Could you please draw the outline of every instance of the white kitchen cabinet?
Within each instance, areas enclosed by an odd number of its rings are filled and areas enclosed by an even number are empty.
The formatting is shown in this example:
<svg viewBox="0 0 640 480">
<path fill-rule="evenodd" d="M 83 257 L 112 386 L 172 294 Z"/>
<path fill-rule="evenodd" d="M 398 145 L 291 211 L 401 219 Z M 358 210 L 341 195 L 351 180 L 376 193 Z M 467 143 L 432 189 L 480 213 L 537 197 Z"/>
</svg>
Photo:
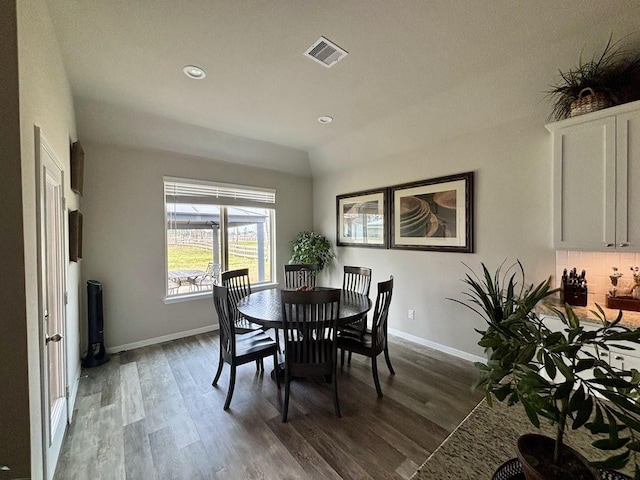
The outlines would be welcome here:
<svg viewBox="0 0 640 480">
<path fill-rule="evenodd" d="M 555 249 L 570 250 L 640 252 L 640 101 L 548 124 L 547 128 L 553 135 L 553 217 L 554 245 Z"/>
<path fill-rule="evenodd" d="M 613 347 L 609 350 L 598 349 L 597 355 L 614 367 L 626 370 L 633 369 L 640 370 L 640 346 L 631 342 L 624 341 L 620 341 L 615 343 L 634 348 L 634 350 L 624 350 Z M 553 331 L 563 331 L 569 328 L 557 317 L 545 315 L 542 318 L 546 327 Z M 599 324 L 582 321 L 581 326 L 586 330 L 594 330 L 599 328 Z M 596 356 L 596 348 L 588 346 L 584 348 L 593 355 Z M 581 373 L 580 377 L 587 378 L 592 376 L 591 371 Z"/>
<path fill-rule="evenodd" d="M 637 350 L 632 352 L 615 349 L 611 349 L 609 353 L 609 364 L 613 367 L 619 368 L 623 370 L 627 370 L 634 369 L 640 370 L 640 357 L 638 356 L 639 352 Z M 632 343 L 630 346 L 634 346 Z"/>
</svg>

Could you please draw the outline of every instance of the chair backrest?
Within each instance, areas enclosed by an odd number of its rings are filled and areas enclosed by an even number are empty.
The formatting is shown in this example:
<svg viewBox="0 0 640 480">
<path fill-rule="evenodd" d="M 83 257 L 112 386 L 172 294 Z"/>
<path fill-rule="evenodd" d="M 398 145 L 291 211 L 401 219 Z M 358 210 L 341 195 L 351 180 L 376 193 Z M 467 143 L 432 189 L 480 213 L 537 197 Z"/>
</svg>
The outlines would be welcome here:
<svg viewBox="0 0 640 480">
<path fill-rule="evenodd" d="M 228 292 L 229 303 L 233 314 L 232 317 L 233 321 L 240 319 L 240 314 L 237 308 L 237 304 L 240 299 L 252 293 L 249 277 L 249 271 L 248 267 L 243 269 L 231 270 L 223 272 L 221 276 L 222 285 L 227 288 Z"/>
<path fill-rule="evenodd" d="M 235 355 L 235 329 L 234 322 L 231 321 L 232 315 L 228 293 L 228 289 L 223 286 L 213 285 L 213 301 L 216 312 L 218 316 L 220 330 L 220 347 L 225 358 L 230 359 Z"/>
<path fill-rule="evenodd" d="M 285 288 L 290 289 L 296 289 L 303 286 L 314 287 L 316 286 L 316 276 L 318 267 L 317 264 L 284 264 L 284 270 Z"/>
<path fill-rule="evenodd" d="M 341 292 L 336 288 L 316 291 L 297 291 L 281 290 L 283 326 L 285 341 L 285 360 L 289 369 L 293 365 L 292 371 L 305 372 L 310 374 L 331 373 L 331 367 L 335 361 L 337 352 L 336 335 L 337 321 L 339 314 Z M 312 370 L 314 366 L 318 367 L 318 371 Z"/>
<path fill-rule="evenodd" d="M 206 275 L 213 275 L 214 262 L 208 262 L 206 269 L 205 268 Z"/>
<path fill-rule="evenodd" d="M 382 351 L 386 345 L 388 316 L 389 307 L 392 296 L 393 286 L 393 275 L 389 280 L 378 283 L 376 300 L 372 322 L 372 346 L 376 352 Z"/>
<path fill-rule="evenodd" d="M 344 266 L 343 285 L 342 290 L 353 291 L 368 296 L 370 291 L 372 269 L 364 267 Z"/>
</svg>

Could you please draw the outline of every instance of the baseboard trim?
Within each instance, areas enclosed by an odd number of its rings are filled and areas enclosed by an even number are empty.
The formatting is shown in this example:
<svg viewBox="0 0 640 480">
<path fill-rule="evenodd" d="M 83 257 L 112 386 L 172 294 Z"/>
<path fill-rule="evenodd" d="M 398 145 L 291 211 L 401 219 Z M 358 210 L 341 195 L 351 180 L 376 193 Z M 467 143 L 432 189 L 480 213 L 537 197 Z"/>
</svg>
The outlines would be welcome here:
<svg viewBox="0 0 640 480">
<path fill-rule="evenodd" d="M 420 345 L 428 347 L 454 356 L 468 361 L 486 363 L 486 358 L 478 356 L 473 354 L 431 341 L 397 330 L 389 328 L 388 330 L 391 334 Z"/>
<path fill-rule="evenodd" d="M 81 363 L 79 363 L 77 367 L 76 372 L 78 372 L 78 376 L 74 380 L 70 388 L 68 399 L 67 399 L 69 403 L 68 408 L 68 423 L 71 423 L 73 419 L 73 414 L 78 391 L 79 387 L 80 377 L 82 370 Z"/>
<path fill-rule="evenodd" d="M 106 348 L 108 353 L 116 353 L 120 352 L 157 344 L 186 337 L 218 330 L 220 325 L 214 323 L 213 325 L 176 333 L 153 338 L 131 343 Z"/>
<path fill-rule="evenodd" d="M 177 339 L 218 330 L 220 325 L 214 323 L 213 325 L 153 338 L 131 343 L 106 348 L 108 353 L 115 353 L 157 344 Z M 443 352 L 468 361 L 486 363 L 486 358 L 482 357 L 451 347 L 431 341 L 422 338 L 396 329 L 388 328 L 389 333 L 417 344 Z M 74 388 L 73 399 L 77 392 L 78 384 L 78 380 L 74 384 Z"/>
</svg>

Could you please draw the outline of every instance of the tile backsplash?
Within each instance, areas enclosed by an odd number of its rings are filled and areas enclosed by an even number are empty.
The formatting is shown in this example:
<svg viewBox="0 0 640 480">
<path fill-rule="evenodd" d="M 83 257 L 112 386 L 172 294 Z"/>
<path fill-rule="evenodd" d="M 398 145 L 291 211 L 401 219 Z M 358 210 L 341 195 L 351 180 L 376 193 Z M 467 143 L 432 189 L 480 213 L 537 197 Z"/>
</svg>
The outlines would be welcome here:
<svg viewBox="0 0 640 480">
<path fill-rule="evenodd" d="M 640 253 L 598 252 L 572 251 L 556 251 L 556 259 L 555 286 L 560 288 L 562 275 L 564 269 L 570 270 L 576 267 L 578 274 L 585 269 L 587 282 L 589 303 L 598 303 L 604 306 L 606 297 L 611 285 L 609 277 L 613 272 L 612 267 L 618 267 L 619 272 L 623 274 L 619 281 L 619 286 L 623 287 L 632 282 L 630 267 L 640 266 Z"/>
</svg>

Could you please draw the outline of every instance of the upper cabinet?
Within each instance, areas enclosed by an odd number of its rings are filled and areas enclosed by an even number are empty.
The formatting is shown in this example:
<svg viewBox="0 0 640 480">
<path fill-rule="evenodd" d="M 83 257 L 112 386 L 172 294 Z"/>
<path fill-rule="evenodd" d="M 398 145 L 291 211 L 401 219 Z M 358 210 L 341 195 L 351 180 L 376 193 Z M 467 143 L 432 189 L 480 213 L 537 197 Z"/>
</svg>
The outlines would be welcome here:
<svg viewBox="0 0 640 480">
<path fill-rule="evenodd" d="M 577 250 L 635 252 L 640 251 L 640 101 L 552 123 L 546 126 L 553 136 L 553 216 L 554 248 L 564 250 Z"/>
</svg>

